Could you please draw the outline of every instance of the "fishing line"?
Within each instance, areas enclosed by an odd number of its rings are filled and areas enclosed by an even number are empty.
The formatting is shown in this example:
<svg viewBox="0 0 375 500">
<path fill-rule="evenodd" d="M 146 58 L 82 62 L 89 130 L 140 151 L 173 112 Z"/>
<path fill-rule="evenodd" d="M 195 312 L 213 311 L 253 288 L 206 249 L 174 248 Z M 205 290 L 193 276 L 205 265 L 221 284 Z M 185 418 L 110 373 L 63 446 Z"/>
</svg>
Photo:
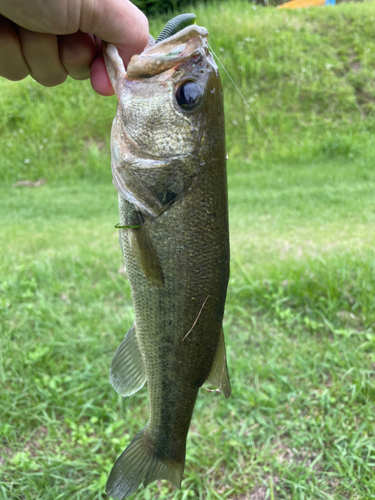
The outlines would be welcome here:
<svg viewBox="0 0 375 500">
<path fill-rule="evenodd" d="M 264 133 L 267 138 L 278 154 L 280 158 L 286 165 L 290 170 L 292 170 L 289 164 L 286 159 L 281 153 L 269 134 L 251 107 L 248 101 L 247 101 L 242 93 L 219 58 L 214 51 L 211 45 L 207 44 L 210 50 L 219 63 L 242 99 L 244 103 L 248 108 L 255 119 L 257 123 Z"/>
</svg>

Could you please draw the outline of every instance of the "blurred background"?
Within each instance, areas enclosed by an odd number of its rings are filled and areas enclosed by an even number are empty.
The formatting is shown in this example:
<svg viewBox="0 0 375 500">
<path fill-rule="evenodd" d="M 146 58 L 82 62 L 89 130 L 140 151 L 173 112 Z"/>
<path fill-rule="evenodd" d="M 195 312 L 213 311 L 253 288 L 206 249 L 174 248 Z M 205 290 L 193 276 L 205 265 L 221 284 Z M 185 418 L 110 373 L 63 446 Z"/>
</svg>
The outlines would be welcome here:
<svg viewBox="0 0 375 500">
<path fill-rule="evenodd" d="M 151 32 L 155 37 L 170 18 L 182 12 L 196 12 L 198 24 L 209 29 L 211 46 L 243 94 L 246 104 L 219 65 L 225 97 L 231 248 L 231 276 L 224 324 L 233 394 L 228 402 L 219 394 L 201 389 L 188 438 L 186 468 L 181 492 L 163 481 L 140 490 L 133 498 L 262 500 L 267 499 L 375 499 L 375 405 L 375 299 L 375 193 L 375 73 L 374 2 L 359 2 L 294 10 L 238 0 L 190 4 L 182 1 L 136 1 L 149 15 Z M 0 499 L 103 499 L 107 475 L 118 455 L 147 421 L 148 411 L 147 389 L 125 400 L 117 396 L 107 380 L 112 355 L 133 321 L 132 301 L 114 226 L 118 221 L 117 194 L 112 184 L 109 143 L 111 123 L 116 113 L 116 99 L 95 95 L 88 82 L 68 81 L 57 88 L 44 88 L 30 78 L 18 83 L 0 80 Z"/>
</svg>

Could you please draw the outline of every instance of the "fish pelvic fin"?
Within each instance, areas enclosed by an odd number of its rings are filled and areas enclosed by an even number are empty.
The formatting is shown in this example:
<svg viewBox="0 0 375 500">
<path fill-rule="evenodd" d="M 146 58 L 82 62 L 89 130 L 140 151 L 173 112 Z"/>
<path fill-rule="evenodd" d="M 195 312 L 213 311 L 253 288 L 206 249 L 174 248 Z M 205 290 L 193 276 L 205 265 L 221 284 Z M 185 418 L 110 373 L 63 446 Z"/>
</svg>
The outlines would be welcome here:
<svg viewBox="0 0 375 500">
<path fill-rule="evenodd" d="M 221 331 L 218 345 L 213 364 L 210 372 L 205 382 L 218 387 L 218 390 L 223 392 L 223 393 L 226 398 L 230 397 L 231 393 L 231 389 L 229 376 L 228 372 L 226 352 L 225 345 L 223 329 L 221 327 Z"/>
<path fill-rule="evenodd" d="M 111 471 L 107 482 L 106 489 L 107 495 L 113 498 L 121 500 L 125 499 L 137 490 L 141 483 L 146 486 L 153 481 L 159 479 L 167 479 L 175 486 L 180 489 L 184 467 L 184 463 L 178 463 L 165 459 L 160 458 L 158 451 L 153 444 L 148 436 L 146 425 L 133 439 L 129 445 L 117 460 Z"/>
<path fill-rule="evenodd" d="M 137 336 L 135 322 L 127 333 L 116 351 L 110 367 L 110 381 L 115 391 L 123 396 L 128 396 L 136 392 L 143 387 L 146 381 L 146 370 L 139 344 Z"/>
</svg>

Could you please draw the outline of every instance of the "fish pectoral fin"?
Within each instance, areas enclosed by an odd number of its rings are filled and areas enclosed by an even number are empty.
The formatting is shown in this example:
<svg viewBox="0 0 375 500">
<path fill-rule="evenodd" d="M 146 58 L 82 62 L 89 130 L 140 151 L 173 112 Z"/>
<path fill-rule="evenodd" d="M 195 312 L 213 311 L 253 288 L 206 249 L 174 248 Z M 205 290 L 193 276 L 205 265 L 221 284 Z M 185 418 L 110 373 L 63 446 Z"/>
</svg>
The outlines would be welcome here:
<svg viewBox="0 0 375 500">
<path fill-rule="evenodd" d="M 231 394 L 231 389 L 226 358 L 226 354 L 224 336 L 223 329 L 221 329 L 220 337 L 219 338 L 219 342 L 211 370 L 205 382 L 218 387 L 220 391 L 223 391 L 225 397 L 228 398 Z"/>
<path fill-rule="evenodd" d="M 138 225 L 139 227 L 135 229 L 120 229 L 120 238 L 127 238 L 130 244 L 131 250 L 139 267 L 143 272 L 144 276 L 152 287 L 160 287 L 164 286 L 164 277 L 162 267 L 156 250 L 149 235 L 144 223 L 144 219 L 138 207 L 120 196 L 119 198 L 120 220 L 120 225 Z"/>
<path fill-rule="evenodd" d="M 116 351 L 110 367 L 110 381 L 115 391 L 123 396 L 128 396 L 136 392 L 143 387 L 146 381 L 146 371 L 144 361 L 140 349 L 136 333 L 136 327 L 134 323 L 127 333 Z"/>
<path fill-rule="evenodd" d="M 150 440 L 147 435 L 147 426 L 133 438 L 130 444 L 117 460 L 110 473 L 106 487 L 106 493 L 111 497 L 121 500 L 129 496 L 138 489 L 142 482 L 144 486 L 157 479 L 167 479 L 180 490 L 184 464 L 180 464 L 170 461 L 161 459 L 158 455 L 158 451 Z"/>
<path fill-rule="evenodd" d="M 160 287 L 164 286 L 164 277 L 162 267 L 155 248 L 145 226 L 141 220 L 139 229 L 129 229 L 129 239 L 131 248 L 135 258 L 139 266 L 142 270 L 149 284 L 154 287 Z"/>
</svg>

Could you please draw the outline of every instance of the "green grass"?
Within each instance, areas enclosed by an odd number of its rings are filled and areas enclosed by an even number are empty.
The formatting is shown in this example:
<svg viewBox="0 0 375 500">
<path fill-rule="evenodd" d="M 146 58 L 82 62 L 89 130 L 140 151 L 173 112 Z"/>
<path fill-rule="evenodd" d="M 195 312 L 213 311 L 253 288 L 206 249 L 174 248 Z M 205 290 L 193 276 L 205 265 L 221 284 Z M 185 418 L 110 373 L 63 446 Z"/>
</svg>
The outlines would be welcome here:
<svg viewBox="0 0 375 500">
<path fill-rule="evenodd" d="M 281 162 L 237 97 L 223 77 L 226 94 L 231 245 L 231 276 L 224 324 L 233 395 L 227 402 L 221 395 L 201 389 L 188 439 L 186 469 L 181 493 L 165 482 L 155 483 L 133 496 L 139 500 L 159 499 L 302 500 L 375 500 L 375 249 L 375 175 L 372 149 L 372 108 L 358 102 L 352 81 L 354 72 L 371 93 L 373 52 L 364 52 L 372 44 L 373 4 L 359 4 L 289 13 L 258 9 L 242 2 L 198 8 L 201 21 L 211 29 L 213 45 L 238 80 L 240 62 L 246 68 L 240 84 L 247 98 L 262 81 L 254 106 L 290 165 Z M 16 84 L 1 81 L 1 161 L 0 215 L 0 500 L 103 500 L 106 478 L 116 458 L 146 422 L 148 413 L 147 389 L 127 399 L 118 397 L 108 382 L 108 369 L 114 352 L 133 320 L 131 297 L 114 226 L 118 222 L 117 195 L 111 183 L 108 146 L 110 122 L 115 113 L 115 100 L 96 97 L 85 84 L 70 82 L 56 89 L 42 89 L 30 80 Z M 357 72 L 325 70 L 319 66 L 331 53 L 337 63 L 356 51 L 361 65 Z M 16 179 L 36 179 L 43 175 L 48 183 L 38 189 L 9 188 Z M 255 38 L 256 53 L 248 53 L 236 43 L 245 37 Z M 348 93 L 326 97 L 332 83 Z M 299 83 L 301 56 L 309 61 Z M 277 44 L 280 26 L 286 27 L 284 43 Z M 223 33 L 224 20 L 235 28 Z M 159 19 L 153 23 L 154 32 L 164 23 Z"/>
</svg>

